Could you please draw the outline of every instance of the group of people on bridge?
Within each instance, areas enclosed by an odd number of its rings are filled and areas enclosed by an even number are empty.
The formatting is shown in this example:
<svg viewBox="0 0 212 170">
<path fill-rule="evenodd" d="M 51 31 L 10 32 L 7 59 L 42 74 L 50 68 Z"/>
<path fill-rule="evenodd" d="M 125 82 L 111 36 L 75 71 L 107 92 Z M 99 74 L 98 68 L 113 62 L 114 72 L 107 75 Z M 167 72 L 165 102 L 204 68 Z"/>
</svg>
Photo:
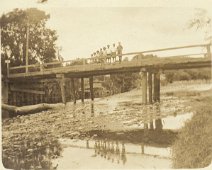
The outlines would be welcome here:
<svg viewBox="0 0 212 170">
<path fill-rule="evenodd" d="M 117 57 L 118 57 L 118 61 L 121 62 L 122 60 L 122 54 L 123 48 L 121 44 L 121 42 L 119 42 L 117 46 L 116 46 L 115 42 L 112 46 L 108 45 L 105 47 L 99 49 L 101 50 L 98 50 L 92 54 L 91 55 L 91 62 L 94 63 L 113 63 L 111 62 L 115 63 L 117 61 Z"/>
</svg>

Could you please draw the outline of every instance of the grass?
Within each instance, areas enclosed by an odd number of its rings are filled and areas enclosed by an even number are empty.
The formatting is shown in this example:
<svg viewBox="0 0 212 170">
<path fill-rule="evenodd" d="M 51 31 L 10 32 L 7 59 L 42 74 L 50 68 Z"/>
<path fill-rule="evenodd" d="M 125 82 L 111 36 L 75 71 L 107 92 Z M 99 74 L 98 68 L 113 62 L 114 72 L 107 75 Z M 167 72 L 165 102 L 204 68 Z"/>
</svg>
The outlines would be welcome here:
<svg viewBox="0 0 212 170">
<path fill-rule="evenodd" d="M 204 93 L 193 101 L 194 102 L 190 103 L 195 111 L 196 112 L 193 117 L 190 121 L 186 123 L 185 127 L 181 130 L 178 136 L 178 138 L 175 142 L 173 146 L 173 167 L 176 168 L 201 168 L 206 167 L 211 164 L 212 156 L 212 104 L 211 106 L 212 100 L 212 90 L 211 90 Z"/>
</svg>

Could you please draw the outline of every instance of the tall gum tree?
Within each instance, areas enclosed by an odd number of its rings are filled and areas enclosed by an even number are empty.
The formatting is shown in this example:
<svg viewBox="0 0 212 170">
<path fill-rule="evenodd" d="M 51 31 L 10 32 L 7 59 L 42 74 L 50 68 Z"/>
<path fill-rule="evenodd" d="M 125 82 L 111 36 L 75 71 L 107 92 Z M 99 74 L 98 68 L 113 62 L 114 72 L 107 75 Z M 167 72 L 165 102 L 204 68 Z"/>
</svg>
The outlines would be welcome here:
<svg viewBox="0 0 212 170">
<path fill-rule="evenodd" d="M 27 26 L 29 30 L 29 44 L 28 48 L 29 64 L 34 64 L 39 61 L 40 62 L 48 62 L 53 61 L 56 57 L 56 42 L 57 38 L 56 31 L 50 29 L 46 27 L 46 23 L 50 16 L 43 11 L 33 8 L 24 10 L 20 9 L 15 9 L 11 12 L 2 15 L 0 19 L 1 33 L 1 46 L 2 50 L 1 55 L 2 67 L 3 73 L 5 70 L 5 64 L 4 60 L 9 59 L 11 62 L 11 66 L 25 65 L 26 51 L 26 42 Z"/>
</svg>

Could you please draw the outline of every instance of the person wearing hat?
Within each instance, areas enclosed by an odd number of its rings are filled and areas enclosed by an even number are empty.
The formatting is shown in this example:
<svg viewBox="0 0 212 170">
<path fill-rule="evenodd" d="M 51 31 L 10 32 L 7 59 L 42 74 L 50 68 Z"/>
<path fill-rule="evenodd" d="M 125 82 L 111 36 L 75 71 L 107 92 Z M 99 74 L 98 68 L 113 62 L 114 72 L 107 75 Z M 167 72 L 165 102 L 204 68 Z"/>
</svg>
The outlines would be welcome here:
<svg viewBox="0 0 212 170">
<path fill-rule="evenodd" d="M 93 63 L 96 63 L 96 52 L 94 52 L 93 55 Z"/>
<path fill-rule="evenodd" d="M 114 42 L 112 49 L 112 57 L 114 63 L 116 60 L 116 47 Z"/>
<path fill-rule="evenodd" d="M 110 63 L 111 63 L 111 56 L 112 52 L 110 48 L 110 45 L 107 45 L 107 50 L 106 48 L 107 54 L 107 62 Z"/>
<path fill-rule="evenodd" d="M 100 62 L 103 63 L 103 59 L 104 61 L 103 56 L 103 52 L 102 48 L 100 48 L 99 55 Z"/>
<path fill-rule="evenodd" d="M 93 63 L 94 62 L 93 58 L 93 54 L 91 54 L 90 63 Z"/>
<path fill-rule="evenodd" d="M 117 48 L 117 55 L 119 58 L 119 62 L 123 61 L 122 60 L 122 54 L 123 48 L 120 42 L 119 41 Z"/>
<path fill-rule="evenodd" d="M 96 63 L 99 63 L 100 61 L 100 57 L 98 49 L 96 52 Z"/>
<path fill-rule="evenodd" d="M 107 54 L 106 47 L 103 47 L 103 57 L 104 63 L 107 62 Z"/>
</svg>

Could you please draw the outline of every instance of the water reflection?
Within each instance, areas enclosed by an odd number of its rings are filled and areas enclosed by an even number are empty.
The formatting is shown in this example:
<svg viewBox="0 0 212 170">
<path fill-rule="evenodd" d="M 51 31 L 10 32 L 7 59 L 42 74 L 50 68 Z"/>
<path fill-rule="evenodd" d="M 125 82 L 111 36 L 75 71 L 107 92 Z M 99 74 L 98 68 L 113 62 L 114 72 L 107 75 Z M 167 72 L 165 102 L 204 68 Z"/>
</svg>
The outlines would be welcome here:
<svg viewBox="0 0 212 170">
<path fill-rule="evenodd" d="M 96 140 L 94 146 L 95 156 L 100 156 L 105 159 L 111 161 L 113 163 L 120 163 L 121 160 L 124 165 L 127 161 L 127 159 L 125 149 L 125 145 L 123 142 L 121 145 L 121 151 L 120 149 L 120 145 L 118 141 L 114 142 L 115 141 L 101 140 Z"/>
<path fill-rule="evenodd" d="M 167 147 L 168 148 L 163 148 L 145 145 L 142 142 L 141 144 L 123 143 L 123 141 L 119 141 L 106 139 L 84 140 L 79 140 L 61 139 L 60 142 L 66 146 L 63 151 L 62 157 L 54 161 L 55 164 L 59 163 L 58 169 L 100 169 L 103 167 L 107 169 L 116 169 L 125 168 L 129 169 L 154 168 L 170 168 L 171 162 L 170 157 L 171 159 L 171 148 Z"/>
<path fill-rule="evenodd" d="M 160 107 L 159 103 L 157 103 L 153 105 L 146 105 L 142 106 L 142 116 L 140 120 L 141 123 L 142 121 L 144 125 L 144 129 L 157 130 L 162 130 L 163 128 L 162 120 L 161 117 L 162 117 L 161 114 Z"/>
</svg>

